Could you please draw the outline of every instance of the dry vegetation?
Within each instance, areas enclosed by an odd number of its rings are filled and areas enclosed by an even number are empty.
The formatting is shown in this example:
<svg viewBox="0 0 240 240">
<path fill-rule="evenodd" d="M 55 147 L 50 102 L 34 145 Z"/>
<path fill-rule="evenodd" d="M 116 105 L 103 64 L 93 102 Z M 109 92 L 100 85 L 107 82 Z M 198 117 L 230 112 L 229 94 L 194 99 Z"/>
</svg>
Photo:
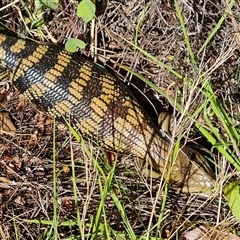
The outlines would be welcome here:
<svg viewBox="0 0 240 240">
<path fill-rule="evenodd" d="M 106 201 L 102 203 L 102 190 L 107 184 L 105 176 L 111 176 L 112 166 L 106 159 L 105 154 L 101 149 L 90 147 L 89 154 L 82 150 L 82 146 L 72 137 L 68 129 L 60 123 L 53 127 L 53 120 L 46 116 L 30 102 L 24 99 L 13 86 L 6 92 L 6 85 L 2 85 L 0 96 L 0 111 L 8 111 L 18 131 L 13 135 L 0 134 L 0 239 L 52 239 L 54 232 L 51 225 L 54 213 L 54 185 L 57 185 L 57 219 L 59 224 L 57 235 L 59 239 L 90 239 L 92 235 L 97 239 L 106 239 L 106 224 L 109 228 L 109 239 L 131 239 L 132 237 L 113 197 L 113 192 L 123 207 L 129 222 L 135 234 L 145 240 L 149 236 L 178 238 L 186 231 L 200 225 L 205 232 L 205 239 L 217 239 L 218 235 L 227 234 L 232 231 L 240 231 L 240 226 L 229 209 L 221 190 L 229 176 L 238 179 L 239 173 L 205 140 L 187 117 L 183 117 L 161 96 L 156 97 L 156 92 L 139 80 L 119 68 L 119 63 L 139 73 L 175 98 L 181 90 L 183 94 L 182 105 L 187 112 L 193 113 L 205 101 L 205 97 L 162 67 L 155 63 L 122 39 L 127 39 L 175 70 L 183 76 L 194 81 L 195 85 L 201 85 L 202 74 L 210 81 L 218 99 L 222 101 L 228 115 L 237 127 L 239 123 L 240 114 L 239 109 L 240 53 L 239 49 L 240 37 L 240 4 L 236 2 L 218 31 L 204 49 L 198 54 L 199 50 L 227 9 L 227 1 L 222 0 L 212 1 L 179 1 L 185 24 L 194 54 L 198 59 L 200 71 L 196 69 L 191 62 L 173 0 L 156 1 L 129 0 L 108 2 L 104 13 L 97 18 L 93 44 L 95 52 L 95 58 L 121 79 L 130 82 L 129 87 L 156 123 L 157 113 L 163 110 L 174 112 L 176 118 L 181 119 L 177 126 L 178 132 L 185 132 L 185 142 L 198 148 L 206 155 L 210 156 L 221 168 L 216 170 L 219 182 L 219 188 L 212 196 L 188 195 L 169 190 L 166 204 L 161 215 L 165 219 L 159 219 L 159 214 L 162 208 L 163 193 L 159 189 L 159 181 L 146 181 L 131 163 L 134 159 L 130 156 L 120 156 L 106 195 Z M 70 37 L 78 37 L 90 45 L 90 23 L 85 30 L 84 25 L 75 13 L 77 5 L 75 1 L 62 1 L 59 9 L 54 12 L 42 6 L 42 12 L 36 12 L 33 1 L 16 1 L 3 0 L 0 6 L 0 22 L 12 30 L 37 40 L 63 42 Z M 94 221 L 101 208 L 101 202 L 104 207 L 100 219 L 99 234 L 91 235 Z M 224 137 L 224 129 L 213 115 L 212 120 Z M 57 162 L 55 169 L 53 162 L 55 154 Z M 54 183 L 53 174 L 55 170 L 57 177 Z M 52 142 L 56 131 L 55 146 Z M 76 222 L 80 213 L 81 222 Z M 200 116 L 198 121 L 204 121 Z"/>
</svg>

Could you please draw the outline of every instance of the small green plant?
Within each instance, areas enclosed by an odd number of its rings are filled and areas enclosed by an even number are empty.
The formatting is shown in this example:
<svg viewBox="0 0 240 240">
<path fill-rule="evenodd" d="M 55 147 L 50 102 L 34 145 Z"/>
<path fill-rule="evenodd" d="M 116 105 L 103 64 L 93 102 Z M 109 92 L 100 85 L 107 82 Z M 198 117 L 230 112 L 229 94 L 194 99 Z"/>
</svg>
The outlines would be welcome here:
<svg viewBox="0 0 240 240">
<path fill-rule="evenodd" d="M 48 8 L 52 10 L 57 10 L 57 9 L 59 6 L 59 0 L 40 0 L 40 2 Z"/>
<path fill-rule="evenodd" d="M 82 18 L 83 22 L 87 23 L 88 22 L 92 20 L 95 16 L 96 8 L 95 4 L 90 0 L 83 0 L 78 4 L 77 11 L 77 16 L 81 18 Z M 84 41 L 74 38 L 69 38 L 71 39 L 68 39 L 65 45 L 65 48 L 67 51 L 72 53 L 77 51 L 78 48 L 83 49 L 84 49 L 86 45 L 84 42 Z"/>
<path fill-rule="evenodd" d="M 69 38 L 65 44 L 65 48 L 67 51 L 72 53 L 77 51 L 78 48 L 83 49 L 84 49 L 86 45 L 85 42 L 76 38 Z"/>
<path fill-rule="evenodd" d="M 224 189 L 224 194 L 227 199 L 229 207 L 230 207 L 233 213 L 240 223 L 240 189 L 239 182 L 230 182 Z"/>
<path fill-rule="evenodd" d="M 28 13 L 29 17 L 28 21 L 32 22 L 31 23 L 31 27 L 42 27 L 44 24 L 44 19 L 43 17 L 44 13 L 43 6 L 44 6 L 49 9 L 55 11 L 59 8 L 59 0 L 35 0 L 34 3 L 34 10 L 33 12 L 31 11 L 25 6 L 25 8 Z"/>
<path fill-rule="evenodd" d="M 90 21 L 94 18 L 96 10 L 96 7 L 94 3 L 90 0 L 83 0 L 78 4 L 77 11 L 77 16 L 83 19 L 84 22 L 86 23 Z"/>
</svg>

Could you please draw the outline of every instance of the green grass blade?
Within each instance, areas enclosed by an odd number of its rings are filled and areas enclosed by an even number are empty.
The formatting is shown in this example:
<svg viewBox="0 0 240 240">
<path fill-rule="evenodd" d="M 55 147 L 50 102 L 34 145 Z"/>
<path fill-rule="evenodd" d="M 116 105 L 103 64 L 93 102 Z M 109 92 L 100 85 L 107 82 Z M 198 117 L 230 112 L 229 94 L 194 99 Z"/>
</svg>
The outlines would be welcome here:
<svg viewBox="0 0 240 240">
<path fill-rule="evenodd" d="M 202 46 L 199 50 L 197 54 L 198 57 L 201 53 L 206 47 L 210 42 L 222 25 L 226 17 L 230 12 L 232 7 L 234 6 L 235 2 L 235 0 L 231 0 L 229 4 L 228 3 L 228 7 L 225 11 L 225 12 L 219 20 L 218 22 L 215 26 L 211 33 L 210 33 L 208 37 Z M 227 1 L 226 2 L 227 4 Z"/>
</svg>

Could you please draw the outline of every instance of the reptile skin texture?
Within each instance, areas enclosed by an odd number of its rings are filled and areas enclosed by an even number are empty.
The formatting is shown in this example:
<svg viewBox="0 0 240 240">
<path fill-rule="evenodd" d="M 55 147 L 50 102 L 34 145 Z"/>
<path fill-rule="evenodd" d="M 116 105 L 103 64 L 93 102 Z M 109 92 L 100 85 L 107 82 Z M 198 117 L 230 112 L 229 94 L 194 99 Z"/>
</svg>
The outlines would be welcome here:
<svg viewBox="0 0 240 240">
<path fill-rule="evenodd" d="M 170 164 L 173 159 L 173 151 L 170 143 L 164 138 L 143 109 L 124 84 L 118 79 L 99 66 L 80 55 L 68 53 L 62 46 L 46 43 L 41 43 L 29 41 L 15 37 L 0 34 L 0 57 L 1 65 L 8 69 L 12 74 L 12 80 L 14 85 L 29 99 L 42 109 L 49 115 L 65 123 L 65 119 L 86 139 L 90 139 L 97 145 L 109 150 L 122 153 L 131 154 L 140 160 L 141 164 L 138 167 L 152 169 L 166 179 L 167 177 L 167 169 L 171 167 L 170 179 L 173 186 L 180 189 L 185 192 L 197 192 L 210 190 L 214 187 L 215 181 L 212 172 L 203 156 L 194 150 L 187 147 L 181 147 L 178 153 L 175 157 L 174 164 Z"/>
</svg>

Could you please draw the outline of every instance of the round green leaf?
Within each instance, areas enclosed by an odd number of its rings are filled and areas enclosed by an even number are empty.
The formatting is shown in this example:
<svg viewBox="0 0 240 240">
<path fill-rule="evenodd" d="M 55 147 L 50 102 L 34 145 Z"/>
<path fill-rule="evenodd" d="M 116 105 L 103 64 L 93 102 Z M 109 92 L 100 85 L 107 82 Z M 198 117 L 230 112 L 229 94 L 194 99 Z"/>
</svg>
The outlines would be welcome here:
<svg viewBox="0 0 240 240">
<path fill-rule="evenodd" d="M 95 16 L 96 8 L 95 4 L 90 0 L 82 0 L 79 4 L 77 8 L 77 13 L 78 17 L 81 17 L 82 18 L 84 22 L 88 22 Z"/>
<path fill-rule="evenodd" d="M 224 189 L 224 194 L 227 199 L 229 207 L 230 207 L 233 213 L 240 223 L 240 189 L 239 182 L 230 182 Z"/>
<path fill-rule="evenodd" d="M 81 40 L 74 38 L 70 38 L 70 40 L 69 38 L 65 44 L 65 48 L 67 51 L 72 53 L 77 51 L 78 48 L 83 49 L 85 48 L 86 44 Z"/>
<path fill-rule="evenodd" d="M 57 9 L 59 4 L 59 0 L 41 0 L 42 4 L 43 4 L 48 8 L 52 10 L 56 10 Z"/>
</svg>

